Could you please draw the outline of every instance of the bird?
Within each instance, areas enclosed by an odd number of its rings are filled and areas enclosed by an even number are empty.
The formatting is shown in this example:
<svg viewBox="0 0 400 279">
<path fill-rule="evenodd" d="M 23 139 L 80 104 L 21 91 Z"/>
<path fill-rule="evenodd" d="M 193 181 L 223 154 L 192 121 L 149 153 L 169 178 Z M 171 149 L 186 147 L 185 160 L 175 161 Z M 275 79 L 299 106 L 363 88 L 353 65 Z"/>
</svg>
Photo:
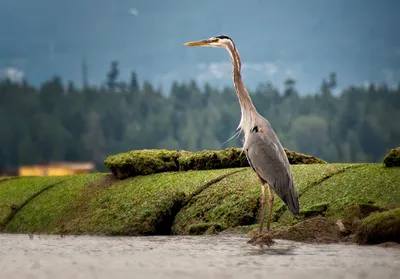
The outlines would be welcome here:
<svg viewBox="0 0 400 279">
<path fill-rule="evenodd" d="M 261 183 L 261 207 L 259 229 L 259 233 L 263 233 L 263 229 L 266 209 L 266 192 L 268 189 L 268 202 L 267 231 L 270 232 L 271 217 L 274 201 L 274 192 L 285 203 L 292 214 L 296 216 L 299 215 L 300 207 L 298 198 L 298 194 L 295 187 L 292 171 L 285 151 L 278 137 L 274 131 L 269 121 L 258 112 L 252 101 L 250 96 L 243 83 L 241 72 L 241 61 L 239 52 L 233 40 L 228 35 L 221 35 L 207 39 L 184 43 L 184 46 L 193 46 L 223 48 L 229 53 L 232 64 L 232 74 L 233 82 L 240 106 L 241 112 L 241 119 L 237 129 L 243 136 L 243 149 L 249 164 L 257 175 Z"/>
</svg>

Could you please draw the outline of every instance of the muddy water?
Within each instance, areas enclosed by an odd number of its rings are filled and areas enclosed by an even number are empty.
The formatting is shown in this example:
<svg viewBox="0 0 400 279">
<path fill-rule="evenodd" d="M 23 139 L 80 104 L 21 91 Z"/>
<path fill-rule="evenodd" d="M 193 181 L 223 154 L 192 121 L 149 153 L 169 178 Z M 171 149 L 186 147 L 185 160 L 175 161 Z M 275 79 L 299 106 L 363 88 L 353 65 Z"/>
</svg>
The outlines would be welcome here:
<svg viewBox="0 0 400 279">
<path fill-rule="evenodd" d="M 275 246 L 262 250 L 246 243 L 247 238 L 235 236 L 168 237 L 120 237 L 110 238 L 106 237 L 70 236 L 62 238 L 58 236 L 34 236 L 32 240 L 26 235 L 0 234 L 0 279 L 39 278 L 75 279 L 86 278 L 109 278 L 113 279 L 126 278 L 252 278 L 305 278 L 309 279 L 350 278 L 400 278 L 400 248 L 364 247 L 352 245 L 312 245 L 278 240 Z"/>
</svg>

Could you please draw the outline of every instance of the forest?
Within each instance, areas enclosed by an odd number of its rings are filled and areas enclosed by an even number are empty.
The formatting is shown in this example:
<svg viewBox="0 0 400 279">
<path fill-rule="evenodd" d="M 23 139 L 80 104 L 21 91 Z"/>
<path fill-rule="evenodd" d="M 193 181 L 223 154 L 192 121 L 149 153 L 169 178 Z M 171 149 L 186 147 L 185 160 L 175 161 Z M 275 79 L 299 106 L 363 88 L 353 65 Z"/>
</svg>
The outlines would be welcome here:
<svg viewBox="0 0 400 279">
<path fill-rule="evenodd" d="M 240 118 L 240 110 L 234 86 L 219 89 L 209 84 L 199 85 L 194 81 L 184 83 L 174 82 L 168 93 L 146 81 L 140 82 L 137 73 L 132 71 L 130 81 L 120 81 L 117 61 L 113 61 L 102 85 L 94 85 L 86 83 L 79 87 L 70 81 L 64 82 L 60 76 L 55 76 L 35 87 L 27 81 L 15 82 L 5 79 L 0 81 L 0 169 L 14 169 L 23 164 L 47 163 L 57 161 L 94 161 L 98 170 L 105 170 L 103 161 L 109 155 L 136 149 L 154 148 L 181 149 L 193 151 L 241 146 L 241 136 L 234 137 Z M 353 86 L 333 94 L 339 82 L 336 73 L 330 73 L 321 82 L 319 91 L 311 94 L 300 94 L 296 89 L 296 79 L 286 79 L 283 91 L 268 82 L 262 83 L 250 94 L 257 109 L 270 122 L 285 148 L 319 157 L 329 162 L 380 162 L 389 149 L 399 145 L 400 133 L 400 85 L 390 89 L 385 83 Z"/>
</svg>

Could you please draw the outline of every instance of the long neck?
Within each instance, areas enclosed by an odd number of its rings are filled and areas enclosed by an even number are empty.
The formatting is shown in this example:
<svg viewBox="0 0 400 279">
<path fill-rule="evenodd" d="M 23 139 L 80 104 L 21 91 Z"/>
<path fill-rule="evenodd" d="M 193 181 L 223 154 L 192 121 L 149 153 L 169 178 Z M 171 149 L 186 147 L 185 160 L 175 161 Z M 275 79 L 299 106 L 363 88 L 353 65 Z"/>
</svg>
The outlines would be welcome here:
<svg viewBox="0 0 400 279">
<path fill-rule="evenodd" d="M 242 80 L 241 73 L 241 64 L 240 57 L 239 53 L 236 48 L 232 45 L 227 47 L 228 52 L 229 52 L 233 67 L 232 72 L 234 85 L 238 98 L 241 109 L 241 120 L 238 129 L 240 129 L 244 132 L 246 137 L 246 134 L 251 130 L 254 125 L 254 118 L 257 113 L 256 109 L 253 104 L 249 94 L 244 85 Z"/>
</svg>

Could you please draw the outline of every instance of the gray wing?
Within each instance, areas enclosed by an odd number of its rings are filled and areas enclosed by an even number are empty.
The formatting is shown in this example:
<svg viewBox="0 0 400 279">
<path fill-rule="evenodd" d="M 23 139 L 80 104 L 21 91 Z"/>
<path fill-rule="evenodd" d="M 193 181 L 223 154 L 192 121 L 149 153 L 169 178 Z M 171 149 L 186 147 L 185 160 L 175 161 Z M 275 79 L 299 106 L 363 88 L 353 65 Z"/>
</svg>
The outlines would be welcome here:
<svg viewBox="0 0 400 279">
<path fill-rule="evenodd" d="M 267 120 L 263 119 L 263 121 L 258 122 L 257 128 L 252 130 L 247 136 L 246 142 L 244 148 L 245 153 L 250 164 L 259 177 L 271 186 L 271 187 L 285 203 L 293 214 L 296 215 L 299 213 L 299 207 L 298 196 L 294 186 L 293 178 L 290 166 L 285 152 L 280 142 L 269 123 Z"/>
</svg>

